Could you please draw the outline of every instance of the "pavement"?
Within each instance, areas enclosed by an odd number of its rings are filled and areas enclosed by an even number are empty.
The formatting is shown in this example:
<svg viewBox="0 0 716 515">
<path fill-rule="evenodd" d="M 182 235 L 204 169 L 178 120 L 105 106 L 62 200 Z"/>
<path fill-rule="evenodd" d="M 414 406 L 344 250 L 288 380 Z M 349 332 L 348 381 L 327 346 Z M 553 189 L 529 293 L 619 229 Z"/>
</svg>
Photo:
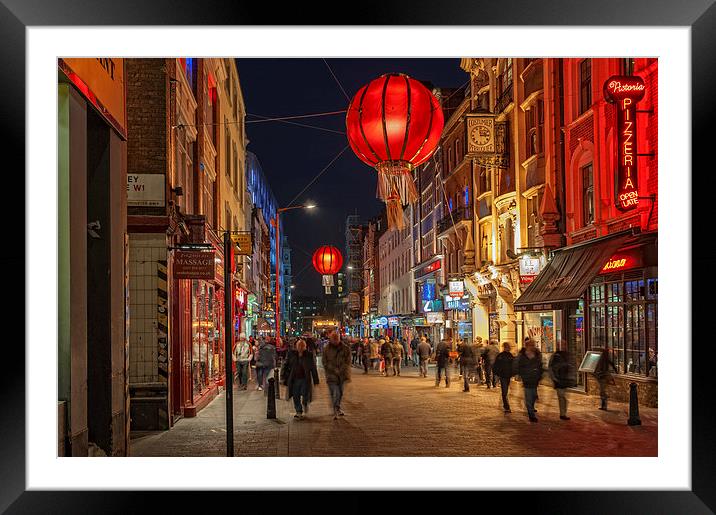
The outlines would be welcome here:
<svg viewBox="0 0 716 515">
<path fill-rule="evenodd" d="M 641 426 L 627 426 L 628 404 L 610 402 L 608 412 L 597 410 L 599 398 L 573 392 L 569 393 L 568 421 L 560 421 L 556 393 L 552 387 L 539 386 L 537 406 L 539 423 L 529 423 L 523 403 L 522 384 L 513 381 L 510 388 L 511 414 L 503 413 L 499 386 L 495 389 L 472 385 L 470 392 L 464 392 L 456 370 L 452 370 L 450 387 L 435 387 L 435 370 L 431 365 L 427 378 L 418 377 L 417 367 L 404 367 L 400 377 L 383 377 L 373 370 L 364 376 L 362 368 L 353 368 L 351 382 L 347 384 L 342 405 L 345 415 L 334 421 L 323 373 L 319 366 L 320 384 L 314 388 L 314 398 L 306 419 L 294 420 L 293 401 L 287 401 L 286 387 L 281 386 L 280 399 L 276 400 L 277 419 L 266 419 L 267 396 L 251 382 L 247 391 L 234 391 L 234 426 L 235 456 L 285 457 L 292 456 L 537 456 L 545 457 L 618 456 L 658 456 L 658 412 L 656 408 L 640 408 Z M 222 392 L 194 418 L 180 419 L 169 431 L 132 433 L 129 456 L 226 456 L 225 392 Z"/>
</svg>

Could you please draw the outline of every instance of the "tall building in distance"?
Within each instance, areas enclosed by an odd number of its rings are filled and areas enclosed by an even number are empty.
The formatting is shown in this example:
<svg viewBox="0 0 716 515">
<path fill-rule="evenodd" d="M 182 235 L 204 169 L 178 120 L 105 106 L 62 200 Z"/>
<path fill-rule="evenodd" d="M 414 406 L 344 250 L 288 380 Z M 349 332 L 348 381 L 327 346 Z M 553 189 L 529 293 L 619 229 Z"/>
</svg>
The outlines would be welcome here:
<svg viewBox="0 0 716 515">
<path fill-rule="evenodd" d="M 311 334 L 314 320 L 323 314 L 322 303 L 321 299 L 315 297 L 305 296 L 296 296 L 292 298 L 291 315 L 292 334 L 297 336 L 305 334 Z"/>
</svg>

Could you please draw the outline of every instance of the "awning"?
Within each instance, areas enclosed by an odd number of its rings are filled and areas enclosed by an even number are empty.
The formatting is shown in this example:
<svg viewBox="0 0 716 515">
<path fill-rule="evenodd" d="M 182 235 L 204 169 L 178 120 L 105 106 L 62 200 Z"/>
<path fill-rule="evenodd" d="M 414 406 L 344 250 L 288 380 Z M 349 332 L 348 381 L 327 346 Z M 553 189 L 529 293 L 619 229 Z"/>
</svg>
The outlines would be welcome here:
<svg viewBox="0 0 716 515">
<path fill-rule="evenodd" d="M 557 309 L 561 309 L 565 304 L 577 301 L 584 293 L 590 284 L 608 260 L 628 239 L 633 237 L 634 233 L 630 230 L 553 251 L 554 257 L 527 288 L 514 304 L 514 311 L 537 311 Z"/>
</svg>

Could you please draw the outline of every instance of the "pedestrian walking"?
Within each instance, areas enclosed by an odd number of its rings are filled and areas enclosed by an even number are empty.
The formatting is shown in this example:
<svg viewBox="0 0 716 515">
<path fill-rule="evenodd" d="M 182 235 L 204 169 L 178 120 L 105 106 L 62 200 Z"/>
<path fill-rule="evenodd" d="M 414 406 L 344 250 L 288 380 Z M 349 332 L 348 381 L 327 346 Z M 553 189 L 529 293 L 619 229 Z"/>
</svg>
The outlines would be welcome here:
<svg viewBox="0 0 716 515">
<path fill-rule="evenodd" d="M 371 369 L 376 370 L 374 369 L 379 368 L 380 358 L 380 350 L 381 344 L 372 337 L 370 340 L 370 353 Z"/>
<path fill-rule="evenodd" d="M 537 422 L 534 406 L 537 396 L 537 389 L 543 372 L 541 352 L 536 348 L 535 341 L 530 339 L 525 341 L 524 347 L 520 351 L 517 358 L 517 373 L 520 377 L 522 381 L 524 389 L 525 404 L 530 422 Z"/>
<path fill-rule="evenodd" d="M 494 374 L 499 377 L 502 396 L 503 408 L 505 413 L 511 413 L 508 397 L 508 394 L 510 382 L 513 375 L 513 365 L 514 357 L 511 351 L 511 344 L 508 342 L 503 342 L 503 351 L 497 355 L 493 367 Z"/>
<path fill-rule="evenodd" d="M 463 378 L 463 362 L 461 358 L 465 346 L 465 342 L 462 338 L 457 344 L 457 348 L 459 367 L 459 378 Z"/>
<path fill-rule="evenodd" d="M 350 345 L 352 357 L 352 363 L 354 366 L 357 362 L 358 358 L 358 341 L 354 339 L 350 339 Z"/>
<path fill-rule="evenodd" d="M 399 340 L 394 340 L 392 346 L 392 370 L 394 377 L 395 375 L 399 376 L 401 369 L 401 364 L 404 358 L 404 354 L 405 352 L 403 344 Z"/>
<path fill-rule="evenodd" d="M 249 364 L 253 356 L 252 355 L 251 349 L 247 341 L 243 338 L 238 341 L 234 351 L 234 358 L 237 370 L 236 371 L 238 389 L 243 390 L 247 390 L 248 382 L 248 378 Z"/>
<path fill-rule="evenodd" d="M 617 371 L 607 348 L 602 349 L 600 359 L 595 368 L 594 375 L 599 385 L 599 390 L 601 403 L 599 409 L 602 410 L 607 411 L 607 403 L 608 399 L 607 384 L 614 384 L 615 382 L 611 374 L 611 369 L 616 373 Z"/>
<path fill-rule="evenodd" d="M 484 358 L 485 346 L 482 338 L 478 336 L 475 339 L 475 343 L 473 351 L 474 355 L 476 370 L 476 381 L 478 385 L 482 384 L 485 380 L 484 373 Z"/>
<path fill-rule="evenodd" d="M 403 351 L 402 355 L 403 357 L 403 365 L 406 366 L 408 365 L 409 355 L 409 346 L 407 341 L 404 337 L 400 337 L 400 341 Z"/>
<path fill-rule="evenodd" d="M 435 350 L 435 358 L 437 366 L 436 375 L 436 381 L 435 386 L 438 387 L 443 373 L 445 377 L 446 388 L 450 386 L 449 373 L 449 356 L 450 340 L 441 340 L 438 344 Z"/>
<path fill-rule="evenodd" d="M 427 377 L 427 369 L 428 361 L 432 353 L 432 350 L 425 337 L 422 337 L 420 342 L 417 347 L 416 351 L 418 356 L 419 361 L 420 373 L 421 377 Z"/>
<path fill-rule="evenodd" d="M 576 377 L 573 364 L 567 351 L 561 350 L 557 350 L 549 360 L 548 369 L 555 389 L 557 394 L 561 420 L 571 420 L 567 415 L 567 404 L 566 389 L 576 385 Z"/>
<path fill-rule="evenodd" d="M 287 387 L 288 395 L 287 399 L 293 399 L 294 407 L 296 412 L 294 418 L 299 419 L 303 419 L 308 413 L 310 403 L 312 399 L 312 395 L 313 385 L 319 384 L 315 355 L 311 352 L 307 350 L 307 344 L 305 340 L 299 339 L 295 345 L 295 349 L 290 350 L 287 355 L 283 368 L 281 372 L 281 377 Z"/>
<path fill-rule="evenodd" d="M 485 379 L 488 389 L 491 387 L 496 388 L 497 377 L 494 371 L 494 366 L 495 360 L 500 351 L 496 341 L 490 340 L 483 353 L 483 362 L 485 374 Z"/>
<path fill-rule="evenodd" d="M 323 354 L 323 366 L 326 379 L 329 389 L 335 419 L 346 414 L 341 410 L 341 405 L 345 383 L 350 382 L 351 372 L 351 354 L 350 349 L 346 344 L 342 343 L 336 330 L 332 330 L 329 334 L 328 343 L 324 349 Z"/>
<path fill-rule="evenodd" d="M 419 355 L 417 351 L 418 350 L 418 346 L 420 342 L 416 333 L 413 337 L 410 343 L 411 354 L 413 362 L 413 366 L 419 366 Z"/>
<path fill-rule="evenodd" d="M 257 390 L 264 390 L 269 374 L 276 366 L 276 349 L 274 345 L 265 339 L 261 339 L 259 343 L 258 351 L 258 357 L 256 362 L 257 376 Z"/>
<path fill-rule="evenodd" d="M 475 369 L 474 348 L 465 341 L 459 347 L 459 361 L 463 376 L 464 387 L 463 392 L 469 392 L 470 390 L 469 383 Z"/>
<path fill-rule="evenodd" d="M 388 375 L 388 368 L 391 367 L 393 354 L 392 346 L 389 339 L 380 339 L 381 348 L 380 352 L 383 363 L 382 370 L 382 374 L 387 377 Z"/>
<path fill-rule="evenodd" d="M 368 338 L 363 338 L 360 342 L 359 348 L 360 362 L 364 370 L 364 374 L 368 374 L 368 370 L 370 363 L 370 343 Z"/>
</svg>

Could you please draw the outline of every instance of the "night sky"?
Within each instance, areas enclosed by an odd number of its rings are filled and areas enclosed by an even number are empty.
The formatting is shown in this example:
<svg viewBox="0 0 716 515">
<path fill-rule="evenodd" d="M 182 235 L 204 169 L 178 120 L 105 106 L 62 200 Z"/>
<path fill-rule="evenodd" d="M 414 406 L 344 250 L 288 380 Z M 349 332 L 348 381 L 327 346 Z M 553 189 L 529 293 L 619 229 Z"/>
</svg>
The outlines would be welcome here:
<svg viewBox="0 0 716 515">
<path fill-rule="evenodd" d="M 322 244 L 334 245 L 344 252 L 345 242 L 345 218 L 355 212 L 365 221 L 378 214 L 384 204 L 375 197 L 377 172 L 360 161 L 348 147 L 308 190 L 290 205 L 314 203 L 319 207 L 312 210 L 295 210 L 282 214 L 284 229 L 292 249 L 293 280 L 296 287 L 292 295 L 320 296 L 323 290 L 320 277 L 310 264 L 311 253 Z M 267 117 L 282 117 L 347 110 L 349 102 L 323 60 L 319 58 L 261 59 L 242 58 L 236 60 L 247 113 L 247 122 L 261 119 L 251 115 Z M 248 150 L 257 155 L 280 207 L 286 207 L 308 184 L 348 143 L 346 135 L 273 121 L 247 124 Z M 460 58 L 436 59 L 326 59 L 350 99 L 365 84 L 384 73 L 393 72 L 405 73 L 419 80 L 432 82 L 437 87 L 459 87 L 467 82 L 468 76 L 459 66 Z M 345 113 L 336 115 L 292 120 L 297 123 L 307 124 L 345 133 Z"/>
</svg>

